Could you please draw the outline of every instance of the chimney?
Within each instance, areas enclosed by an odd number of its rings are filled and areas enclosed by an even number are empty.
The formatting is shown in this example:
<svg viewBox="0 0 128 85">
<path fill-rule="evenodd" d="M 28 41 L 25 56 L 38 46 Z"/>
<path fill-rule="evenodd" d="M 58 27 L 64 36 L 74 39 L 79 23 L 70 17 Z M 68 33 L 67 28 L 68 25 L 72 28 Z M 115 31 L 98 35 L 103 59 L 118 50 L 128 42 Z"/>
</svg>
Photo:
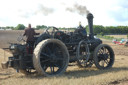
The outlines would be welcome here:
<svg viewBox="0 0 128 85">
<path fill-rule="evenodd" d="M 90 13 L 88 13 L 87 16 L 89 29 L 89 38 L 92 39 L 94 38 L 93 27 L 93 15 Z"/>
</svg>

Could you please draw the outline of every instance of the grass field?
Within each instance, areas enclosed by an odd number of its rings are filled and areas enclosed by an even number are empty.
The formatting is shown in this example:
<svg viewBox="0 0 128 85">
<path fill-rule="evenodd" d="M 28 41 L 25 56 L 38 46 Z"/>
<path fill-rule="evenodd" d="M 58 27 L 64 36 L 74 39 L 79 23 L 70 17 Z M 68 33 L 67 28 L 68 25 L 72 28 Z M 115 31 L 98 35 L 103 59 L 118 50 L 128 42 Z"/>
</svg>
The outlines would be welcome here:
<svg viewBox="0 0 128 85">
<path fill-rule="evenodd" d="M 127 39 L 127 35 L 108 35 L 115 38 L 122 38 Z"/>
<path fill-rule="evenodd" d="M 117 45 L 112 43 L 111 41 L 107 40 L 108 41 L 104 40 L 103 39 L 103 43 L 109 44 L 113 49 L 115 53 L 115 62 L 113 66 L 113 68 L 106 70 L 98 70 L 93 64 L 93 67 L 89 68 L 80 68 L 76 66 L 69 66 L 64 74 L 60 76 L 50 77 L 45 77 L 37 75 L 36 74 L 32 75 L 26 76 L 20 73 L 16 73 L 16 71 L 15 70 L 10 68 L 8 69 L 2 69 L 0 65 L 0 85 L 116 85 L 127 85 L 128 83 L 128 47 L 125 47 L 121 45 Z M 10 35 L 8 31 L 6 35 L 6 33 L 2 34 L 0 32 L 0 40 L 5 40 L 0 43 L 1 44 L 3 45 L 0 45 L 1 48 L 8 45 L 5 44 L 8 44 L 3 42 L 11 41 L 15 38 L 11 36 L 9 36 Z M 4 51 L 1 49 L 0 50 L 0 64 L 3 60 L 4 62 Z M 13 36 L 18 36 L 20 32 L 13 32 Z M 6 52 L 6 59 L 7 61 L 7 56 L 11 56 L 12 55 L 8 52 Z M 1 34 L 2 36 L 6 36 L 6 40 L 5 38 L 1 38 Z M 8 34 L 8 37 L 7 36 Z"/>
</svg>

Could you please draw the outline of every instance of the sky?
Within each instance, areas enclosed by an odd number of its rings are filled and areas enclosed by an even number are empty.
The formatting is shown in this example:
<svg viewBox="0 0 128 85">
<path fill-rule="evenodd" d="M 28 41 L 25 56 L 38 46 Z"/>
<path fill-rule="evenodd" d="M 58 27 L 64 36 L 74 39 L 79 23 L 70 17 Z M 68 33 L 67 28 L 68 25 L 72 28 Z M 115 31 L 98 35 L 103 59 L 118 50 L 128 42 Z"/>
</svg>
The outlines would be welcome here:
<svg viewBox="0 0 128 85">
<path fill-rule="evenodd" d="M 38 25 L 43 25 L 61 27 L 76 27 L 78 26 L 80 21 L 81 21 L 82 25 L 85 26 L 88 24 L 87 21 L 86 16 L 88 12 L 92 13 L 94 17 L 93 22 L 95 25 L 112 26 L 120 26 L 118 25 L 128 26 L 128 0 L 0 0 L 0 27 L 3 26 L 16 26 L 19 24 L 24 24 L 26 27 L 30 22 L 32 25 L 32 27 L 36 27 Z"/>
</svg>

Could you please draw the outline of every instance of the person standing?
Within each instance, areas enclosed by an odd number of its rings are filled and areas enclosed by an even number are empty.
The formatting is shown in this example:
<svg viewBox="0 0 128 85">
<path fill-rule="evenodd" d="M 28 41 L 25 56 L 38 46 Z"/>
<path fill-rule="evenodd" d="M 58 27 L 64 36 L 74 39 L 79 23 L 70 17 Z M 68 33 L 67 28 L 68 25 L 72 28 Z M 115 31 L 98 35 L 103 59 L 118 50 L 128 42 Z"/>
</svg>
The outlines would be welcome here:
<svg viewBox="0 0 128 85">
<path fill-rule="evenodd" d="M 34 44 L 35 40 L 34 36 L 37 35 L 41 34 L 40 33 L 36 33 L 34 29 L 32 27 L 31 29 L 31 24 L 28 24 L 28 28 L 26 28 L 24 33 L 23 36 L 26 36 L 27 39 L 26 40 L 27 43 L 29 48 L 29 53 L 31 49 L 33 49 Z"/>
<path fill-rule="evenodd" d="M 81 26 L 81 22 L 79 22 L 78 30 L 79 29 L 84 29 L 82 25 Z"/>
</svg>

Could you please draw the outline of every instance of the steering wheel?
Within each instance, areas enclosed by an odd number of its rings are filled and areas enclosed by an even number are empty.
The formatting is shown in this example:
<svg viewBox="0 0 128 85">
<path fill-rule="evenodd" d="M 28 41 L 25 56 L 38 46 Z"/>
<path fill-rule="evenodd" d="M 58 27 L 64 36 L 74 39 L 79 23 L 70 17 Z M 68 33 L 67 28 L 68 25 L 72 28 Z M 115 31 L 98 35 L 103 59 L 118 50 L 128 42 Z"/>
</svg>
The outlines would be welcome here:
<svg viewBox="0 0 128 85">
<path fill-rule="evenodd" d="M 57 31 L 59 31 L 59 29 L 55 27 L 49 27 L 45 30 L 45 34 L 46 33 L 50 35 L 54 36 L 54 33 Z M 51 29 L 53 30 L 50 30 Z"/>
<path fill-rule="evenodd" d="M 22 42 L 20 41 L 24 41 L 25 43 L 24 36 L 23 35 L 19 35 L 17 39 L 17 41 Z"/>
</svg>

